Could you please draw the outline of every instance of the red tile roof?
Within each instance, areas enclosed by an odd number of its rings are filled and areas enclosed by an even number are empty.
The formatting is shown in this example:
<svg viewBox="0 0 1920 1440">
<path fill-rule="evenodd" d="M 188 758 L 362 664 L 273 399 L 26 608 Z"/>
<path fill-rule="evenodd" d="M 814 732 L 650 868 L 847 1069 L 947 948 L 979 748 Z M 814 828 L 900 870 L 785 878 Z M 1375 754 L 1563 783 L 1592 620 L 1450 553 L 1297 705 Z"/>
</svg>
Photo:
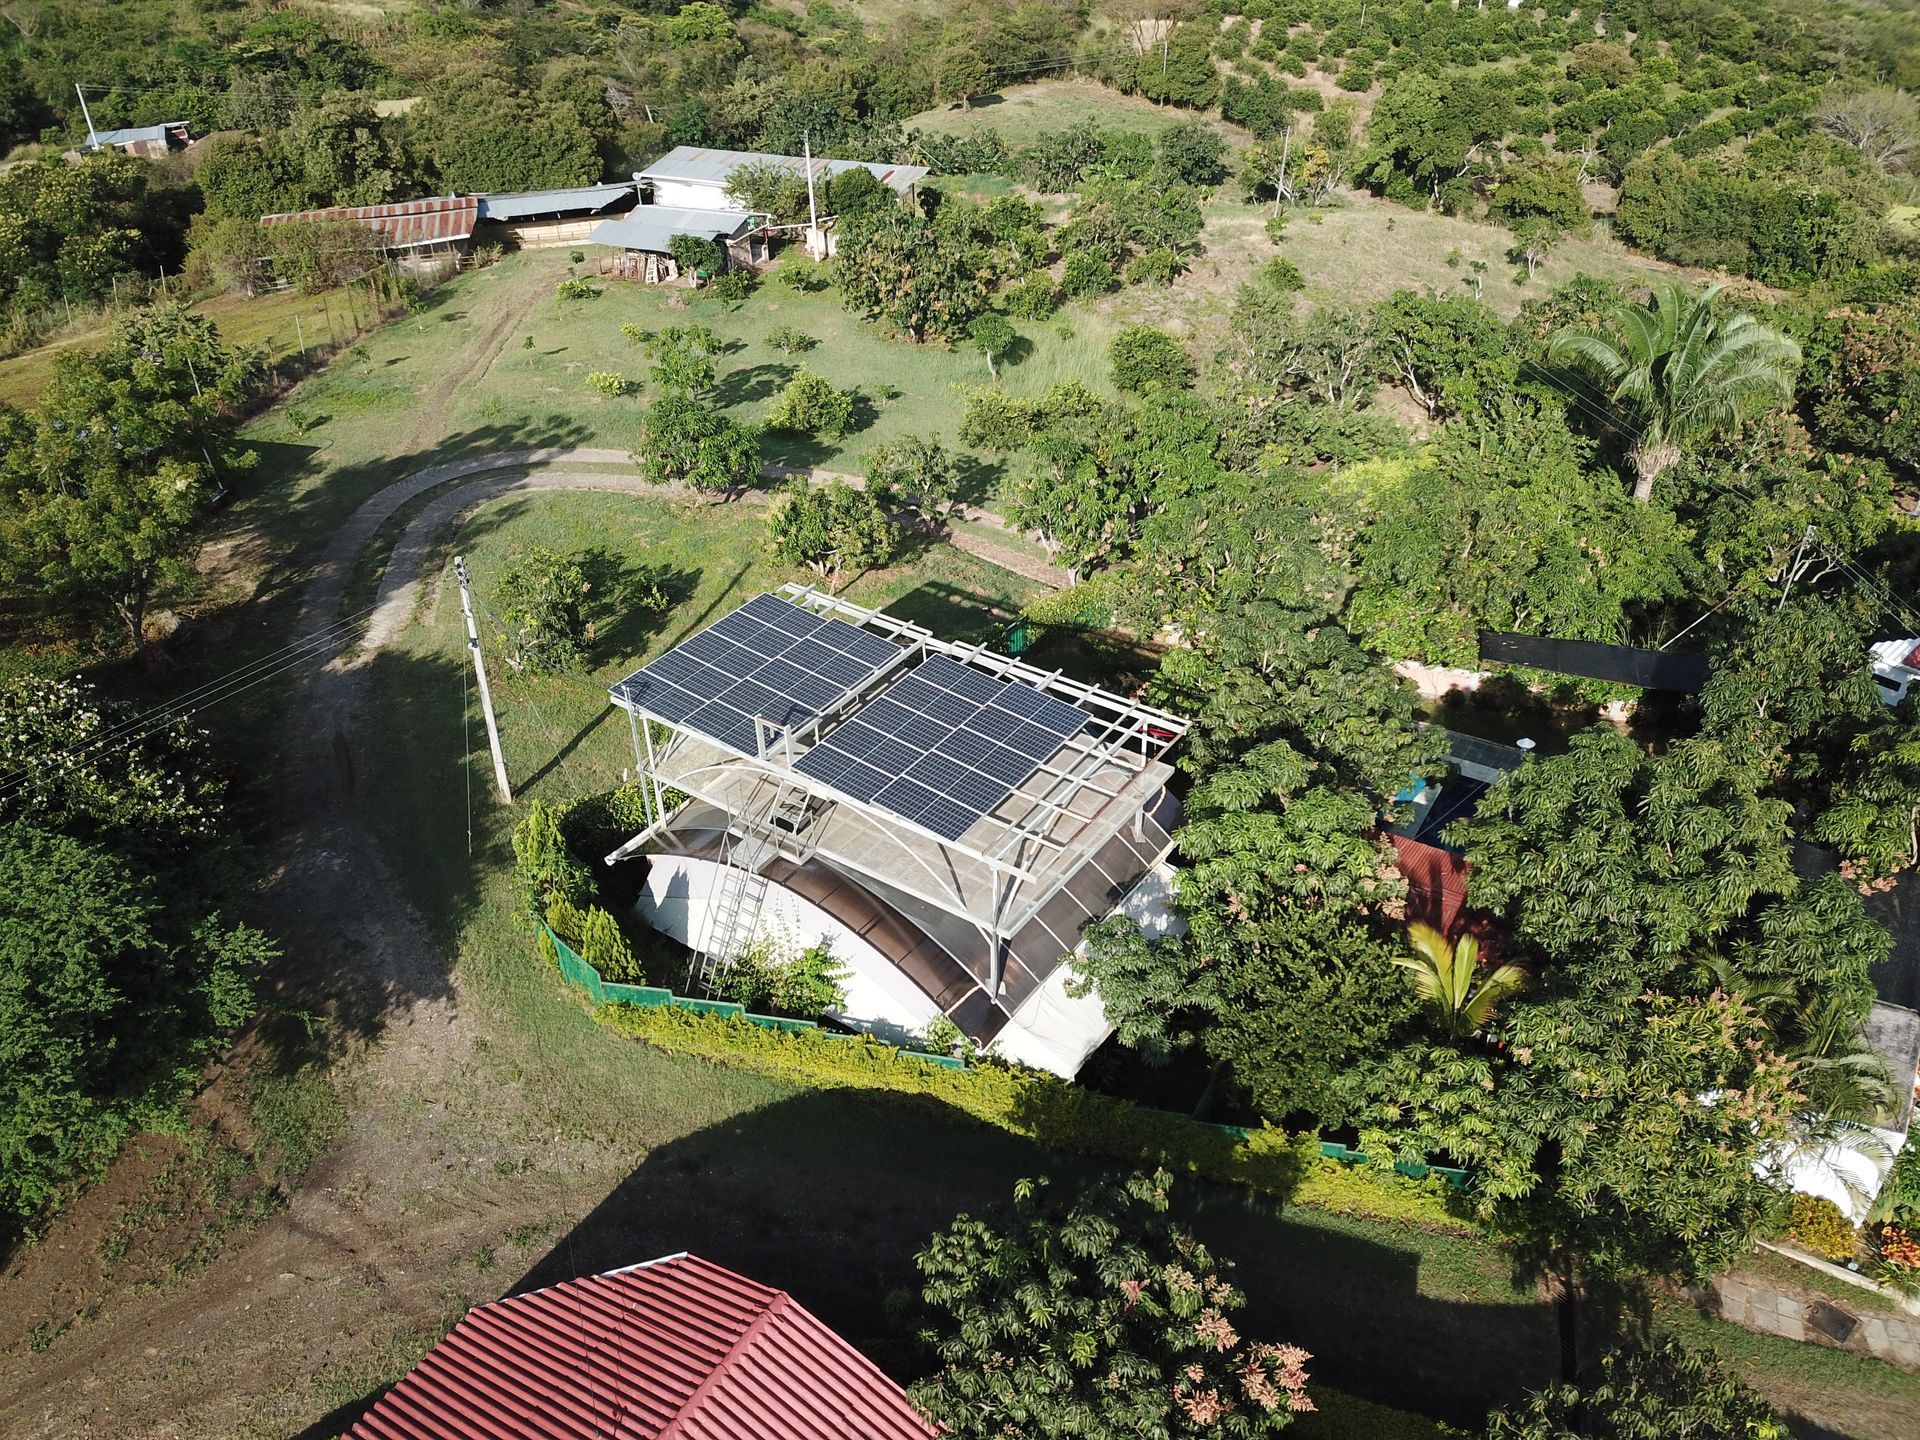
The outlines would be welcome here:
<svg viewBox="0 0 1920 1440">
<path fill-rule="evenodd" d="M 926 1440 L 936 1434 L 895 1383 L 789 1296 L 693 1256 L 680 1255 L 479 1305 L 348 1432 L 347 1440 L 693 1440 Z"/>
<path fill-rule="evenodd" d="M 453 242 L 471 237 L 478 222 L 480 200 L 475 196 L 452 196 L 366 206 L 343 206 L 262 216 L 262 227 L 287 223 L 347 220 L 362 221 L 381 236 L 387 247 L 395 249 Z"/>
</svg>

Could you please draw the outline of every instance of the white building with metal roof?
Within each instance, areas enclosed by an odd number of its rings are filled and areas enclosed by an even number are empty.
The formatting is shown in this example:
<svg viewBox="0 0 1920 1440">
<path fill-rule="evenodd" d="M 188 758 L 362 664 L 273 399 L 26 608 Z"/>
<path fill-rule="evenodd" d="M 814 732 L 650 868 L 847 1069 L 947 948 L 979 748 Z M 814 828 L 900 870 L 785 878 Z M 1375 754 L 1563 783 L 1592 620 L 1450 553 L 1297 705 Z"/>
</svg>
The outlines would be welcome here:
<svg viewBox="0 0 1920 1440">
<path fill-rule="evenodd" d="M 916 1033 L 943 1015 L 979 1044 L 1070 1078 L 1112 1030 L 1096 995 L 1070 996 L 1068 958 L 1088 924 L 1120 912 L 1153 931 L 1169 928 L 1170 853 L 1179 811 L 1163 756 L 1188 729 L 1181 717 L 978 647 L 941 641 L 922 627 L 803 586 L 755 598 L 611 687 L 612 702 L 629 714 L 637 768 L 661 818 L 607 857 L 610 864 L 645 855 L 650 867 L 641 907 L 652 924 L 691 948 L 688 984 L 702 990 L 756 940 L 797 949 L 825 941 L 849 974 L 843 1020 L 886 1036 Z"/>
<path fill-rule="evenodd" d="M 804 178 L 810 171 L 816 184 L 862 167 L 898 195 L 904 195 L 930 173 L 926 167 L 814 157 L 810 160 L 797 156 L 680 146 L 634 175 L 646 204 L 708 210 L 735 209 L 736 202 L 727 194 L 727 181 L 735 170 L 748 165 L 773 165 Z"/>
</svg>

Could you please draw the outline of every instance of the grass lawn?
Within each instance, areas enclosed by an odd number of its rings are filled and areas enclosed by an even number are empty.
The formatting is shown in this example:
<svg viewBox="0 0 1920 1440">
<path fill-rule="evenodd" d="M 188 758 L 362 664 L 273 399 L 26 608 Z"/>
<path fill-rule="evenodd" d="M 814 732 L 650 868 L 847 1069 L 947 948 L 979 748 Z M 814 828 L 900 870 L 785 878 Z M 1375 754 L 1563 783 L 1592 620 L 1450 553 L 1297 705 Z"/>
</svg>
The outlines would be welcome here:
<svg viewBox="0 0 1920 1440">
<path fill-rule="evenodd" d="M 1143 97 L 1125 95 L 1090 80 L 1069 77 L 1007 87 L 1001 92 L 975 99 L 971 109 L 940 107 L 921 113 L 905 122 L 905 129 L 950 134 L 998 133 L 1011 147 L 1022 147 L 1070 126 L 1091 122 L 1107 130 L 1135 131 L 1156 136 L 1191 116 L 1191 112 L 1158 106 Z M 1221 125 L 1223 132 L 1242 134 L 1237 127 Z"/>
<path fill-rule="evenodd" d="M 312 295 L 287 292 L 252 298 L 226 294 L 195 302 L 190 308 L 215 320 L 228 344 L 261 348 L 273 361 L 298 352 L 302 338 L 308 346 L 326 346 L 331 336 L 348 336 L 356 327 L 353 317 L 367 318 L 368 306 L 363 289 L 350 298 L 341 290 Z M 103 317 L 77 326 L 51 343 L 0 362 L 0 402 L 21 406 L 34 402 L 50 381 L 56 356 L 70 349 L 97 347 L 111 330 L 111 320 Z"/>
</svg>

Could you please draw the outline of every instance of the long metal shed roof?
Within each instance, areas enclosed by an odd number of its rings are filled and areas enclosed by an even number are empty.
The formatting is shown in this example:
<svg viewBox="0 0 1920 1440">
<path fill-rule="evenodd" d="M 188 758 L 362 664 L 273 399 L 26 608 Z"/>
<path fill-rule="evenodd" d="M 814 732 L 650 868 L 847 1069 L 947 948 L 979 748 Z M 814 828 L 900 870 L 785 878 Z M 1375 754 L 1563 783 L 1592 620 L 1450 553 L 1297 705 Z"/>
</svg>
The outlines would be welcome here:
<svg viewBox="0 0 1920 1440">
<path fill-rule="evenodd" d="M 723 185 L 736 168 L 748 165 L 775 165 L 804 176 L 809 168 L 806 158 L 787 155 L 679 146 L 635 175 L 639 181 L 662 180 Z M 890 163 L 855 161 L 815 156 L 810 163 L 815 180 L 825 179 L 863 167 L 897 193 L 903 193 L 931 172 L 925 167 Z"/>
<path fill-rule="evenodd" d="M 666 253 L 673 238 L 679 234 L 714 239 L 729 239 L 751 228 L 756 217 L 747 212 L 710 210 L 648 205 L 639 207 L 620 217 L 604 221 L 591 232 L 590 242 L 618 248 Z"/>
<path fill-rule="evenodd" d="M 588 186 L 537 191 L 478 195 L 480 220 L 505 221 L 543 215 L 590 214 L 602 211 L 635 193 L 633 182 L 612 182 Z"/>
<path fill-rule="evenodd" d="M 290 223 L 345 220 L 362 222 L 379 235 L 388 249 L 405 249 L 470 239 L 478 219 L 479 199 L 473 196 L 441 197 L 368 206 L 343 206 L 263 216 L 259 223 L 264 227 Z"/>
</svg>

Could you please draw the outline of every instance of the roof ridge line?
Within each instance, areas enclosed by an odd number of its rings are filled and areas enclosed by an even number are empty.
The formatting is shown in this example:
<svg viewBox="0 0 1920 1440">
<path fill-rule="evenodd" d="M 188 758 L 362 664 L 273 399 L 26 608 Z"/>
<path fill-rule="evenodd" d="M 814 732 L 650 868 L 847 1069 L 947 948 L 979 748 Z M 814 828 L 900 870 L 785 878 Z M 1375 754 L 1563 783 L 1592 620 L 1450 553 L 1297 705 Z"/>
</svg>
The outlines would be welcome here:
<svg viewBox="0 0 1920 1440">
<path fill-rule="evenodd" d="M 729 1367 L 776 1319 L 796 1306 L 787 1291 L 774 1289 L 767 1307 L 749 1323 L 738 1338 L 716 1362 L 672 1418 L 655 1436 L 653 1440 L 678 1440 L 688 1434 L 688 1418 L 700 1403 L 719 1386 Z"/>
</svg>

